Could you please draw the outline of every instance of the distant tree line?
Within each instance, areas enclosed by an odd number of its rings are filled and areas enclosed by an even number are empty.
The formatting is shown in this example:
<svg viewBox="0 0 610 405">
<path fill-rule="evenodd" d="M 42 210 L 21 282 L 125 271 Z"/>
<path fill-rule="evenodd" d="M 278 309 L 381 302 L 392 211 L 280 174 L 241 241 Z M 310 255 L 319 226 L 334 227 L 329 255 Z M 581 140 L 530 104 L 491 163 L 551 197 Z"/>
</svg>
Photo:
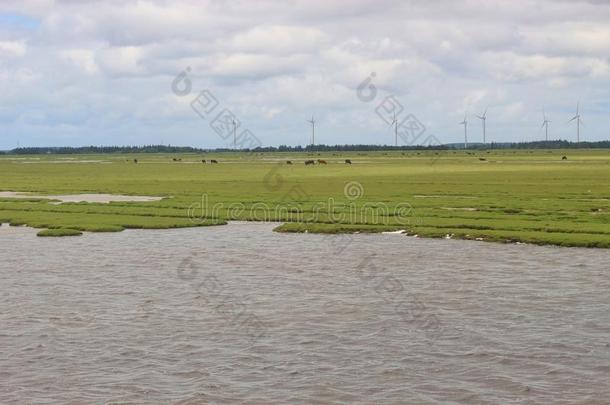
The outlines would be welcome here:
<svg viewBox="0 0 610 405">
<path fill-rule="evenodd" d="M 74 147 L 22 147 L 7 151 L 0 151 L 0 154 L 26 154 L 30 155 L 43 154 L 98 154 L 115 153 L 119 154 L 138 153 L 198 153 L 221 152 L 235 152 L 235 150 L 227 148 L 204 149 L 185 146 L 157 145 L 146 145 L 142 146 L 96 146 Z M 398 146 L 382 145 L 367 145 L 363 144 L 351 145 L 323 145 L 295 146 L 281 145 L 277 147 L 258 147 L 254 149 L 241 149 L 240 152 L 325 152 L 338 151 L 342 152 L 357 151 L 398 151 L 421 150 L 449 150 L 464 149 L 464 143 L 452 143 L 454 144 L 434 145 L 425 146 L 421 145 Z M 519 143 L 509 142 L 499 143 L 493 142 L 489 144 L 474 143 L 468 144 L 468 149 L 479 150 L 502 149 L 585 149 L 610 148 L 610 141 L 586 142 L 575 143 L 562 140 L 552 141 L 520 142 Z"/>
<path fill-rule="evenodd" d="M 153 145 L 146 145 L 142 146 L 95 146 L 73 147 L 20 147 L 3 153 L 10 154 L 94 154 L 117 153 L 123 154 L 126 153 L 179 153 L 198 152 L 202 150 L 196 148 L 179 146 Z"/>
<path fill-rule="evenodd" d="M 562 140 L 557 140 L 553 141 L 517 142 L 519 143 L 509 142 L 497 143 L 493 142 L 487 145 L 476 143 L 478 144 L 469 144 L 469 149 L 601 149 L 610 148 L 610 141 L 584 142 L 579 142 L 579 143 Z M 461 144 L 455 144 L 447 145 L 454 149 L 463 149 L 464 147 L 463 143 Z"/>
</svg>

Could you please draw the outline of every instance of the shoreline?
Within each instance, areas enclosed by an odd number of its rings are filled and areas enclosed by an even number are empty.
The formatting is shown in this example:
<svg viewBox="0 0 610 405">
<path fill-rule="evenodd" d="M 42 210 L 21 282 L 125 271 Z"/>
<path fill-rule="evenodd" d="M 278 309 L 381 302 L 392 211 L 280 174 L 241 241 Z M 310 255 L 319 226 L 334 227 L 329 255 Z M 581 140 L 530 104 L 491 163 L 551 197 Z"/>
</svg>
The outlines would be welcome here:
<svg viewBox="0 0 610 405">
<path fill-rule="evenodd" d="M 125 230 L 164 230 L 193 228 L 213 226 L 234 225 L 255 223 L 275 225 L 271 231 L 276 233 L 295 234 L 332 235 L 340 236 L 349 235 L 392 235 L 431 240 L 439 239 L 491 243 L 503 245 L 509 244 L 514 245 L 527 245 L 566 248 L 580 248 L 606 250 L 610 248 L 610 246 L 598 246 L 587 244 L 569 243 L 551 243 L 544 241 L 535 241 L 517 237 L 509 239 L 503 238 L 488 238 L 467 234 L 454 233 L 448 234 L 443 232 L 417 233 L 410 231 L 404 227 L 386 226 L 368 226 L 349 224 L 335 224 L 337 225 L 318 223 L 304 223 L 273 221 L 247 220 L 219 220 L 215 222 L 208 222 L 186 226 L 148 227 L 120 227 L 104 229 L 86 230 L 75 227 L 40 228 L 24 224 L 13 224 L 6 222 L 0 222 L 0 230 L 8 228 L 18 228 L 23 227 L 38 231 L 36 236 L 43 237 L 58 237 L 81 236 L 87 233 L 98 233 L 121 232 Z"/>
</svg>

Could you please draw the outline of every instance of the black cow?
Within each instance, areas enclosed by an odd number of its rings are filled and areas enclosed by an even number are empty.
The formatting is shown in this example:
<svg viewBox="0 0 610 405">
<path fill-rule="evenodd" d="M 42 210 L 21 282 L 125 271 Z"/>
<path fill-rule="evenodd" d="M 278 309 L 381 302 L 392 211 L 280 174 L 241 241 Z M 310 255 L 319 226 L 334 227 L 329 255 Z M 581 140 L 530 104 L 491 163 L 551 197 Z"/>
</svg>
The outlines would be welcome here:
<svg viewBox="0 0 610 405">
<path fill-rule="evenodd" d="M 345 162 L 345 164 L 352 164 L 351 160 L 350 159 L 346 159 Z"/>
<path fill-rule="evenodd" d="M 218 164 L 218 161 L 213 159 L 209 161 L 213 164 Z"/>
<path fill-rule="evenodd" d="M 314 165 L 315 163 L 315 161 L 313 160 L 306 160 L 305 163 L 305 165 Z"/>
<path fill-rule="evenodd" d="M 202 159 L 202 163 L 205 164 L 206 164 L 206 160 L 204 159 Z"/>
<path fill-rule="evenodd" d="M 286 164 L 291 165 L 293 164 L 292 161 L 288 160 L 287 159 Z"/>
</svg>

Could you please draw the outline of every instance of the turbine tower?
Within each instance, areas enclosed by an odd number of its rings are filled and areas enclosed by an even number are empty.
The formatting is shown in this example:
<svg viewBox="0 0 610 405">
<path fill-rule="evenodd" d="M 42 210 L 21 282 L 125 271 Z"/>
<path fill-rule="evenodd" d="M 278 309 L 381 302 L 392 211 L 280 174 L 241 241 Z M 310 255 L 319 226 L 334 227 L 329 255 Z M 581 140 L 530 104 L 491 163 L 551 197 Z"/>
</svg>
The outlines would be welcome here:
<svg viewBox="0 0 610 405">
<path fill-rule="evenodd" d="M 464 120 L 458 124 L 460 125 L 464 125 L 464 134 L 465 138 L 464 143 L 464 148 L 467 149 L 468 147 L 467 127 L 468 122 L 467 121 L 467 114 L 465 113 Z"/>
<path fill-rule="evenodd" d="M 477 119 L 478 118 L 482 120 L 483 134 L 483 143 L 485 146 L 486 142 L 486 117 L 487 107 L 484 112 L 481 116 L 477 115 Z"/>
<path fill-rule="evenodd" d="M 580 127 L 581 123 L 584 124 L 579 113 L 579 103 L 577 103 L 576 115 L 571 119 L 568 122 L 568 123 L 573 121 L 576 120 L 577 124 L 577 143 L 581 142 L 580 141 Z"/>
<path fill-rule="evenodd" d="M 543 108 L 543 118 L 542 127 L 540 128 L 545 128 L 545 140 L 548 141 L 548 125 L 551 121 L 548 120 L 544 110 Z"/>
<path fill-rule="evenodd" d="M 233 130 L 233 143 L 234 149 L 238 149 L 236 147 L 236 134 L 237 124 L 235 120 L 233 118 L 232 122 Z"/>
<path fill-rule="evenodd" d="M 312 147 L 314 144 L 315 146 L 315 120 L 313 114 L 311 120 L 306 121 L 310 123 L 311 123 L 312 127 L 311 142 Z"/>
<path fill-rule="evenodd" d="M 398 137 L 397 133 L 398 123 L 396 115 L 396 113 L 394 113 L 392 122 L 391 122 L 390 126 L 394 126 L 395 141 L 395 145 L 397 148 L 398 144 Z"/>
</svg>

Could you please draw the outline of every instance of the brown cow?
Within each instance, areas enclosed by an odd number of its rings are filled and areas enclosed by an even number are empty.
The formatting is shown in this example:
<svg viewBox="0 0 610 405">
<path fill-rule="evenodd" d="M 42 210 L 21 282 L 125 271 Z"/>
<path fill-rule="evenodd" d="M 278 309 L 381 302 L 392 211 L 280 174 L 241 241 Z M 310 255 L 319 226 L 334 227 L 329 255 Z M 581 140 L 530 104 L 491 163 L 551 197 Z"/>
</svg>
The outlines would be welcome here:
<svg viewBox="0 0 610 405">
<path fill-rule="evenodd" d="M 318 159 L 317 162 L 318 160 L 318 164 L 322 164 L 326 165 L 328 163 L 324 160 Z"/>
</svg>

